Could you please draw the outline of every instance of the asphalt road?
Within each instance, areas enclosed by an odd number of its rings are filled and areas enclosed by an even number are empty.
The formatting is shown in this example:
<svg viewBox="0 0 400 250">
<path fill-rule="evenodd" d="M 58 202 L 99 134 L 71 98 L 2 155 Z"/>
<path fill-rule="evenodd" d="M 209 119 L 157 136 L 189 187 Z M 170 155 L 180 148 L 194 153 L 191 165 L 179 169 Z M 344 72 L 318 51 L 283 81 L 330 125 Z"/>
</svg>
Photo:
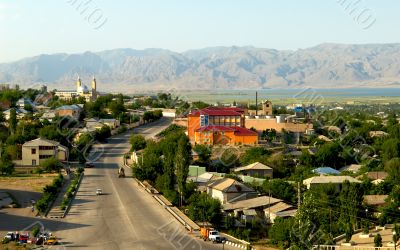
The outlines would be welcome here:
<svg viewBox="0 0 400 250">
<path fill-rule="evenodd" d="M 62 245 L 56 248 L 93 249 L 197 249 L 222 249 L 222 245 L 202 241 L 190 234 L 149 194 L 131 178 L 131 171 L 126 169 L 127 178 L 118 178 L 117 169 L 122 163 L 122 155 L 129 150 L 128 140 L 130 132 L 110 138 L 107 144 L 99 145 L 101 156 L 96 163 L 96 168 L 86 169 L 84 178 L 69 213 L 66 218 L 60 220 L 59 224 L 52 225 L 56 234 L 61 240 Z M 170 119 L 164 118 L 158 122 L 135 129 L 135 133 L 143 134 L 146 138 L 150 138 L 164 129 L 171 123 Z M 101 188 L 104 194 L 99 196 L 95 194 L 96 188 Z M 224 249 L 230 249 L 226 245 Z"/>
</svg>

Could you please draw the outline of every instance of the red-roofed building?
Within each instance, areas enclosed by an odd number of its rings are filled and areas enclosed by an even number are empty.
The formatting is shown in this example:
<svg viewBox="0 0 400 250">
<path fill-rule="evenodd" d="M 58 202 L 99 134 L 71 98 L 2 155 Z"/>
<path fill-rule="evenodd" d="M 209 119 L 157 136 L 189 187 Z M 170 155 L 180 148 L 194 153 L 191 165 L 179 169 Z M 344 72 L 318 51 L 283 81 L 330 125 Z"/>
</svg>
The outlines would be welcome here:
<svg viewBox="0 0 400 250">
<path fill-rule="evenodd" d="M 239 108 L 221 107 L 210 107 L 203 109 L 194 111 L 188 115 L 188 135 L 192 143 L 213 145 L 216 144 L 231 144 L 233 145 L 240 144 L 253 145 L 258 143 L 258 134 L 248 129 L 244 128 L 245 121 L 244 110 Z"/>
</svg>

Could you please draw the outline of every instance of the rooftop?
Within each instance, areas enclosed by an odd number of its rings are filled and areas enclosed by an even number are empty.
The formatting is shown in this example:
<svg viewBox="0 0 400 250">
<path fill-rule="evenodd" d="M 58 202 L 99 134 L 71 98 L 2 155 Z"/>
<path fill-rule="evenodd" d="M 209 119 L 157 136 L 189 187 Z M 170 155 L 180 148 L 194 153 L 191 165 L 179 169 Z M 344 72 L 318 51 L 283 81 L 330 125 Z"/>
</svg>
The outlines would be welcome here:
<svg viewBox="0 0 400 250">
<path fill-rule="evenodd" d="M 223 207 L 224 210 L 228 210 L 245 209 L 250 209 L 260 207 L 265 207 L 282 201 L 282 200 L 275 198 L 267 196 L 262 196 L 254 198 L 245 200 L 243 200 L 231 203 L 224 204 Z"/>
<path fill-rule="evenodd" d="M 327 175 L 337 175 L 341 173 L 339 171 L 334 169 L 330 167 L 320 167 L 318 168 L 317 168 L 311 171 L 314 172 L 312 173 Z"/>
<path fill-rule="evenodd" d="M 356 183 L 360 183 L 360 181 L 350 176 L 326 176 L 320 175 L 322 176 L 315 176 L 304 180 L 303 183 L 304 185 L 315 184 L 326 184 L 330 183 L 337 184 L 344 183 L 342 182 L 347 181 Z"/>
<path fill-rule="evenodd" d="M 261 163 L 257 162 L 251 164 L 246 166 L 240 167 L 234 169 L 235 172 L 239 172 L 245 170 L 271 170 L 273 169 Z"/>
<path fill-rule="evenodd" d="M 208 107 L 203 109 L 194 111 L 189 115 L 194 116 L 206 115 L 215 116 L 239 116 L 243 114 L 244 112 L 244 110 L 239 108 L 233 107 Z"/>
<path fill-rule="evenodd" d="M 365 204 L 373 206 L 382 205 L 386 204 L 386 201 L 385 201 L 388 197 L 388 195 L 364 195 L 363 197 L 363 201 Z"/>
<path fill-rule="evenodd" d="M 59 146 L 60 144 L 59 142 L 42 138 L 38 138 L 24 143 L 23 146 L 31 147 L 38 146 Z"/>
<path fill-rule="evenodd" d="M 283 211 L 287 210 L 288 209 L 293 208 L 293 206 L 285 203 L 283 202 L 279 202 L 275 204 L 270 207 L 264 209 L 265 212 L 277 213 Z"/>
<path fill-rule="evenodd" d="M 208 188 L 210 188 L 218 190 L 227 193 L 240 193 L 253 192 L 255 191 L 251 188 L 233 179 L 229 178 L 224 178 L 216 180 L 208 185 Z"/>
</svg>

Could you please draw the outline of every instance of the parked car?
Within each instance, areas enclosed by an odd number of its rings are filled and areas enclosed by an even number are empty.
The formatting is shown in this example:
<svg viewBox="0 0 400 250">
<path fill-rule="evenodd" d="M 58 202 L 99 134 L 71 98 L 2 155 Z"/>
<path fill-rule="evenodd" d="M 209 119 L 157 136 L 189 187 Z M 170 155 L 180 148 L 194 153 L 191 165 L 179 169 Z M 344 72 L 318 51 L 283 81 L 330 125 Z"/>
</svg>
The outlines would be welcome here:
<svg viewBox="0 0 400 250">
<path fill-rule="evenodd" d="M 88 163 L 85 163 L 85 168 L 93 168 L 96 166 L 92 163 L 90 162 L 86 162 Z"/>
<path fill-rule="evenodd" d="M 29 234 L 21 234 L 19 238 L 19 242 L 22 243 L 27 243 L 27 242 L 29 238 Z"/>
<path fill-rule="evenodd" d="M 96 191 L 96 195 L 102 195 L 102 189 L 99 189 L 99 187 Z"/>
<path fill-rule="evenodd" d="M 5 236 L 5 237 L 3 238 L 8 239 L 12 241 L 15 239 L 15 234 L 12 232 L 8 232 Z"/>
<path fill-rule="evenodd" d="M 44 242 L 46 243 L 43 244 L 48 245 L 53 245 L 57 244 L 57 240 L 56 236 L 50 236 L 48 240 Z"/>
<path fill-rule="evenodd" d="M 29 238 L 27 241 L 28 244 L 36 244 L 38 240 L 38 238 L 36 237 L 31 237 L 33 238 Z"/>
</svg>

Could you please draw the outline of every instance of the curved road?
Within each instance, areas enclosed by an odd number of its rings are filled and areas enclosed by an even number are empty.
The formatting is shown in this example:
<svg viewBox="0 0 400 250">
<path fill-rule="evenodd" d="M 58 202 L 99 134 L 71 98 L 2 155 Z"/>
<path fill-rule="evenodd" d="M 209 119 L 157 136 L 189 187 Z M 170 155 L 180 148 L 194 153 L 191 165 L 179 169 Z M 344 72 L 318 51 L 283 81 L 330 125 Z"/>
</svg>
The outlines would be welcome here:
<svg viewBox="0 0 400 250">
<path fill-rule="evenodd" d="M 222 245 L 202 241 L 191 235 L 149 194 L 131 178 L 122 178 L 117 178 L 117 169 L 122 163 L 122 155 L 129 150 L 128 140 L 130 136 L 130 131 L 109 139 L 109 143 L 98 146 L 104 149 L 103 153 L 96 163 L 96 167 L 92 169 L 86 169 L 84 178 L 68 215 L 56 229 L 56 234 L 62 241 L 62 247 L 80 249 L 158 249 L 222 249 Z M 163 117 L 160 121 L 134 129 L 136 133 L 143 134 L 146 138 L 150 138 L 164 129 L 173 121 Z M 96 196 L 94 191 L 98 188 L 102 188 L 104 195 Z M 127 177 L 131 174 L 130 169 L 127 173 Z"/>
</svg>

